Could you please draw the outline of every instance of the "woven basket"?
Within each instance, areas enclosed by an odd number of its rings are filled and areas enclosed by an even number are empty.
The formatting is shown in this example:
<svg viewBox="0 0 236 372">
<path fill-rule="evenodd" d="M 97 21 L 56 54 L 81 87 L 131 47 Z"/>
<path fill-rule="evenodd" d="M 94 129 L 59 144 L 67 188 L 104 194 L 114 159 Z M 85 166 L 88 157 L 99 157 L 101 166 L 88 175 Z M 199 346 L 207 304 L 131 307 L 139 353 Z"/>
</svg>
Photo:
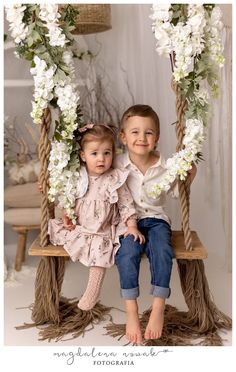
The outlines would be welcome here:
<svg viewBox="0 0 236 372">
<path fill-rule="evenodd" d="M 108 4 L 73 4 L 73 7 L 79 11 L 79 16 L 78 14 L 76 24 L 76 28 L 77 29 L 73 30 L 73 34 L 89 34 L 101 32 L 106 31 L 112 28 L 111 23 L 111 6 Z M 64 3 L 61 7 L 65 7 Z"/>
</svg>

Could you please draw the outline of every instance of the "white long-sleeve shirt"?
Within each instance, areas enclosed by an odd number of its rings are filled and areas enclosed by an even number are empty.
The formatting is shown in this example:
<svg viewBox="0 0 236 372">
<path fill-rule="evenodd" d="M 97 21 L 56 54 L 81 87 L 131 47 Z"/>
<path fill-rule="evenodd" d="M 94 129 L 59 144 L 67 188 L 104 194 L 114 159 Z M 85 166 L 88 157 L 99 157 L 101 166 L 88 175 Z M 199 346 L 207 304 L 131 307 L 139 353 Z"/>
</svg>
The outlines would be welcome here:
<svg viewBox="0 0 236 372">
<path fill-rule="evenodd" d="M 152 186 L 160 181 L 166 170 L 165 165 L 165 161 L 163 157 L 159 154 L 159 158 L 156 163 L 146 170 L 145 175 L 132 163 L 127 152 L 117 156 L 115 160 L 115 167 L 119 168 L 122 170 L 129 170 L 129 175 L 126 182 L 129 189 L 132 195 L 135 205 L 136 210 L 138 215 L 138 219 L 146 218 L 151 217 L 162 219 L 170 223 L 171 222 L 165 211 L 166 197 L 166 192 L 162 192 L 160 196 L 156 199 L 152 198 L 148 194 L 152 188 Z M 174 198 L 178 196 L 178 190 L 177 185 L 171 190 L 171 194 Z"/>
</svg>

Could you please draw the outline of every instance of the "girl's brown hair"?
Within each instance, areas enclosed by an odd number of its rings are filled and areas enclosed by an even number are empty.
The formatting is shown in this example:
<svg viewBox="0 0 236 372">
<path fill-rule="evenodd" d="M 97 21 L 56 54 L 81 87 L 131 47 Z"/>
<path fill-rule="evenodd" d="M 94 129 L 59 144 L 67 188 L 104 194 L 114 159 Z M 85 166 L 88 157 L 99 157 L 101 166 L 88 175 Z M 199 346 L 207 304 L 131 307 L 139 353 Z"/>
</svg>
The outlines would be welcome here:
<svg viewBox="0 0 236 372">
<path fill-rule="evenodd" d="M 151 107 L 147 105 L 138 104 L 130 107 L 125 111 L 121 119 L 121 124 L 120 129 L 121 131 L 124 129 L 125 123 L 129 118 L 135 116 L 148 117 L 152 119 L 155 124 L 157 130 L 157 134 L 159 137 L 160 131 L 160 127 L 159 118 L 156 112 Z"/>
<path fill-rule="evenodd" d="M 113 154 L 114 152 L 115 154 L 115 140 L 113 131 L 107 126 L 101 124 L 97 124 L 87 130 L 81 134 L 80 144 L 81 150 L 83 150 L 86 143 L 94 141 L 106 141 L 106 140 L 112 143 Z"/>
</svg>

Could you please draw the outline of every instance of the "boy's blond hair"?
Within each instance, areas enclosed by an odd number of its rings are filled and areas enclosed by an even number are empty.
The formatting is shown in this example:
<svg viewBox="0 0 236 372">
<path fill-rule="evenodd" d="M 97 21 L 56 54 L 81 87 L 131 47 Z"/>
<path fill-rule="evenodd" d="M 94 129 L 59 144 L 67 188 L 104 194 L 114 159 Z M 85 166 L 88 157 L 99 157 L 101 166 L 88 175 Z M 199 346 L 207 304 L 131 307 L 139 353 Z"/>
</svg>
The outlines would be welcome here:
<svg viewBox="0 0 236 372">
<path fill-rule="evenodd" d="M 152 108 L 152 107 L 148 105 L 138 104 L 130 107 L 125 111 L 121 119 L 121 121 L 120 130 L 123 131 L 125 124 L 126 121 L 131 117 L 135 116 L 148 117 L 152 119 L 156 126 L 157 132 L 158 137 L 160 133 L 160 127 L 159 118 L 157 114 Z"/>
</svg>

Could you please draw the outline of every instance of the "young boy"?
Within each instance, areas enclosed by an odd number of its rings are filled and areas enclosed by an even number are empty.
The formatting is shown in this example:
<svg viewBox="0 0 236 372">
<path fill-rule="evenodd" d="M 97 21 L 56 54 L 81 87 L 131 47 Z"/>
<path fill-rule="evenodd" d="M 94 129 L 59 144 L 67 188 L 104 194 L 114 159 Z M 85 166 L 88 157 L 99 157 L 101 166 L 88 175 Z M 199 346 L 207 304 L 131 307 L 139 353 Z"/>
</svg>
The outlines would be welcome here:
<svg viewBox="0 0 236 372">
<path fill-rule="evenodd" d="M 130 235 L 121 238 L 121 245 L 116 255 L 115 261 L 119 271 L 121 290 L 121 294 L 125 301 L 127 317 L 126 330 L 126 336 L 131 343 L 142 344 L 142 337 L 139 320 L 137 298 L 139 294 L 139 285 L 138 280 L 142 252 L 146 254 L 149 260 L 151 275 L 151 293 L 153 297 L 152 311 L 144 335 L 144 339 L 156 339 L 161 337 L 164 320 L 165 299 L 169 297 L 170 293 L 169 285 L 172 267 L 173 250 L 171 244 L 171 230 L 170 221 L 164 210 L 166 195 L 164 191 L 157 200 L 152 198 L 147 194 L 152 185 L 158 183 L 165 171 L 165 163 L 160 153 L 155 150 L 160 135 L 159 118 L 155 111 L 149 105 L 133 105 L 123 115 L 121 122 L 120 140 L 127 147 L 127 152 L 117 157 L 115 166 L 130 171 L 127 182 L 133 198 L 138 216 L 138 228 L 145 238 L 145 243 L 141 244 Z M 189 176 L 192 181 L 196 173 L 196 168 L 194 164 Z"/>
</svg>

